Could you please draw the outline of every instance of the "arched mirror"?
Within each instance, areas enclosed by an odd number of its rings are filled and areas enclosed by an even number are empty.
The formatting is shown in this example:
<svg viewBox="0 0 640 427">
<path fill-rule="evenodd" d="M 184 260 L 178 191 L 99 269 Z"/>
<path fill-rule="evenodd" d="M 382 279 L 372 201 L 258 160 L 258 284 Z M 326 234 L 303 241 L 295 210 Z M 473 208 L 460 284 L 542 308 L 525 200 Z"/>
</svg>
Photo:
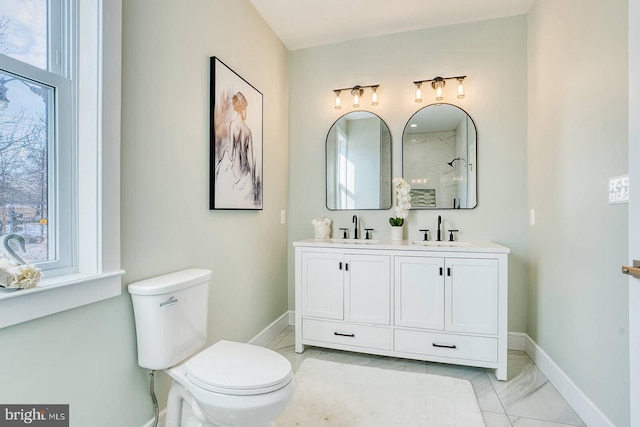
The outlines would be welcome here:
<svg viewBox="0 0 640 427">
<path fill-rule="evenodd" d="M 391 192 L 391 138 L 389 128 L 380 117 L 370 112 L 358 111 L 345 114 L 336 121 L 329 130 L 326 141 L 326 207 L 331 210 L 344 210 L 389 209 L 392 203 Z"/>
<path fill-rule="evenodd" d="M 403 177 L 411 186 L 411 201 L 412 209 L 469 209 L 477 206 L 477 131 L 474 122 L 466 112 L 457 106 L 442 103 L 426 106 L 418 111 L 410 118 L 405 127 L 402 140 L 402 163 Z"/>
</svg>

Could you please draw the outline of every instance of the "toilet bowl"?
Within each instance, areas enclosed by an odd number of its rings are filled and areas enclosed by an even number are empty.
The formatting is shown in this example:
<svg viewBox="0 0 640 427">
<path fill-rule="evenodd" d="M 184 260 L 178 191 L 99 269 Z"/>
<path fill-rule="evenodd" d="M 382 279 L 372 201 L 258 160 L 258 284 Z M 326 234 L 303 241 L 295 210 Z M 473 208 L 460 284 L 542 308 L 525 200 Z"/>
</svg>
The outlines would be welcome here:
<svg viewBox="0 0 640 427">
<path fill-rule="evenodd" d="M 222 340 L 202 350 L 206 340 L 208 282 L 212 274 L 209 270 L 191 269 L 130 284 L 128 288 L 133 301 L 138 347 L 138 363 L 141 367 L 153 370 L 162 369 L 173 379 L 167 402 L 165 427 L 216 426 L 253 427 L 273 425 L 273 421 L 282 413 L 293 396 L 296 384 L 289 361 L 281 355 L 271 350 L 254 345 Z"/>
</svg>

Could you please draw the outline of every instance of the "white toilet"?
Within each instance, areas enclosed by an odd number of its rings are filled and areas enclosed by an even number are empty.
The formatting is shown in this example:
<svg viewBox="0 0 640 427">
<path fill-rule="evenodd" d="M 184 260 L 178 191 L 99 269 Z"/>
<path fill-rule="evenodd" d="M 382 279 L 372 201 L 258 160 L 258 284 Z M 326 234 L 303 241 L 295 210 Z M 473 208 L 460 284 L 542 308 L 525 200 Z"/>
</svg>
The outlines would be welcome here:
<svg viewBox="0 0 640 427">
<path fill-rule="evenodd" d="M 281 355 L 271 350 L 253 345 L 227 341 L 220 341 L 199 352 L 205 344 L 207 336 L 208 289 L 212 271 L 200 269 L 189 269 L 129 284 L 128 289 L 132 296 L 138 345 L 138 363 L 141 367 L 152 370 L 163 370 L 173 379 L 168 396 L 165 427 L 188 426 L 272 426 L 275 419 L 282 413 L 293 396 L 296 384 L 289 361 Z M 183 404 L 192 410 L 190 417 L 183 417 Z"/>
</svg>

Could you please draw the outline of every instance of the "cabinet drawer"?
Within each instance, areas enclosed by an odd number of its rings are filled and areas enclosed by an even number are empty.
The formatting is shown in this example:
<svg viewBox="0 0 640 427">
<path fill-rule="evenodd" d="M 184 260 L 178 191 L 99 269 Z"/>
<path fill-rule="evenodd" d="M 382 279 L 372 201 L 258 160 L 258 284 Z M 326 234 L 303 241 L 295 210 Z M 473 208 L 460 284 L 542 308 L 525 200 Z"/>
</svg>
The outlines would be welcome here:
<svg viewBox="0 0 640 427">
<path fill-rule="evenodd" d="M 397 329 L 395 332 L 395 351 L 402 352 L 464 359 L 489 362 L 497 362 L 497 338 L 490 338 L 456 335 L 418 331 L 401 330 Z"/>
<path fill-rule="evenodd" d="M 309 319 L 303 319 L 302 334 L 304 340 L 309 340 L 346 345 L 389 350 L 391 349 L 391 329 L 361 325 L 355 325 L 339 322 L 320 321 Z"/>
</svg>

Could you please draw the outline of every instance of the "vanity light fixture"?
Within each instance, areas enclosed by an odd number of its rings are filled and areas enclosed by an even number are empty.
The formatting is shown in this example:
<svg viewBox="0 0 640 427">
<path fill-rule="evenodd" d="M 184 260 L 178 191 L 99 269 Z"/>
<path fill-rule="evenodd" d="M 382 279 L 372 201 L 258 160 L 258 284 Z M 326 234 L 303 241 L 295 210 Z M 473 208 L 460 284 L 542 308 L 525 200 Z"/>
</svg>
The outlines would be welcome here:
<svg viewBox="0 0 640 427">
<path fill-rule="evenodd" d="M 457 97 L 460 99 L 465 97 L 463 82 L 467 76 L 443 77 L 438 76 L 433 79 L 424 80 L 418 81 L 414 81 L 414 85 L 416 86 L 415 100 L 416 104 L 422 102 L 422 98 L 421 85 L 423 83 L 430 82 L 433 89 L 434 89 L 436 97 L 435 100 L 439 102 L 444 100 L 444 88 L 446 84 L 446 80 L 451 80 L 455 79 L 458 83 L 457 92 Z"/>
<path fill-rule="evenodd" d="M 353 98 L 353 108 L 359 108 L 361 99 L 364 93 L 364 89 L 371 88 L 371 105 L 376 107 L 379 103 L 379 99 L 377 90 L 379 87 L 379 85 L 367 85 L 365 86 L 357 85 L 351 88 L 334 89 L 335 96 L 335 109 L 340 111 L 341 107 L 341 101 L 340 96 L 342 91 L 349 91 L 349 92 Z"/>
</svg>

